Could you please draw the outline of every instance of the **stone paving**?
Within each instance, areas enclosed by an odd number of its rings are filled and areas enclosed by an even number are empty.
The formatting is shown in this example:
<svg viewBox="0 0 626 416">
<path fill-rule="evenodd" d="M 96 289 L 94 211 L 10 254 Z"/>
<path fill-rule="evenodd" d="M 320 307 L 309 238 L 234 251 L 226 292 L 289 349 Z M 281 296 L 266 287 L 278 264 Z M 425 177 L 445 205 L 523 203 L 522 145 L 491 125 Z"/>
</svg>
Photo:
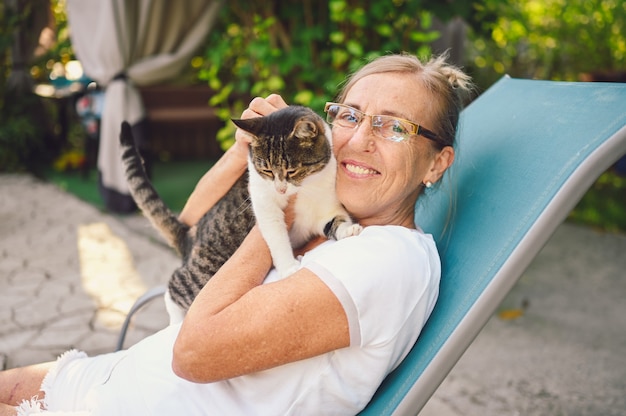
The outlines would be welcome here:
<svg viewBox="0 0 626 416">
<path fill-rule="evenodd" d="M 421 412 L 420 416 L 590 415 L 626 416 L 626 236 L 596 232 L 587 228 L 564 224 L 559 228 L 504 301 L 499 310 L 524 310 L 516 319 L 503 319 L 495 314 Z M 25 175 L 0 175 L 0 366 L 14 367 L 53 359 L 68 348 L 78 348 L 93 354 L 114 351 L 122 321 L 134 300 L 148 288 L 165 282 L 179 261 L 142 216 L 136 215 L 117 217 L 103 213 L 54 186 Z M 129 331 L 126 347 L 166 325 L 167 319 L 162 302 L 155 301 L 137 314 Z"/>
<path fill-rule="evenodd" d="M 8 368 L 52 359 L 69 348 L 80 348 L 91 354 L 114 351 L 120 326 L 134 300 L 148 288 L 164 282 L 179 262 L 175 254 L 155 238 L 149 236 L 152 227 L 137 214 L 131 227 L 122 219 L 106 214 L 51 185 L 23 175 L 1 175 L 0 180 L 0 352 L 6 355 Z M 168 321 L 161 302 L 155 302 L 139 312 L 128 334 L 127 345 L 163 327 Z"/>
</svg>

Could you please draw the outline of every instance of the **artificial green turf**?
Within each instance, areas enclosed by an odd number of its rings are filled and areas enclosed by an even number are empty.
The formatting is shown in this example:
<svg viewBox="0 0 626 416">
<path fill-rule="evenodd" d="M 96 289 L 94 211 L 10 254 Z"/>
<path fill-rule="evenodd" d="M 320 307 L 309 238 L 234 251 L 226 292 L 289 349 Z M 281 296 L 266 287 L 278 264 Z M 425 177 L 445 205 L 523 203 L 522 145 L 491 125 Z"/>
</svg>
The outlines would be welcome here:
<svg viewBox="0 0 626 416">
<path fill-rule="evenodd" d="M 176 212 L 181 210 L 197 182 L 207 170 L 211 167 L 214 161 L 179 161 L 157 162 L 153 165 L 152 183 L 170 209 Z M 44 178 L 70 193 L 104 211 L 104 205 L 99 193 L 97 183 L 97 172 L 94 168 L 85 175 L 78 171 L 59 172 L 49 168 L 44 174 Z"/>
<path fill-rule="evenodd" d="M 43 173 L 43 178 L 48 181 L 55 184 L 60 188 L 77 197 L 103 210 L 104 206 L 99 194 L 97 184 L 97 173 L 94 169 L 85 175 L 77 171 L 60 172 L 48 167 Z"/>
</svg>

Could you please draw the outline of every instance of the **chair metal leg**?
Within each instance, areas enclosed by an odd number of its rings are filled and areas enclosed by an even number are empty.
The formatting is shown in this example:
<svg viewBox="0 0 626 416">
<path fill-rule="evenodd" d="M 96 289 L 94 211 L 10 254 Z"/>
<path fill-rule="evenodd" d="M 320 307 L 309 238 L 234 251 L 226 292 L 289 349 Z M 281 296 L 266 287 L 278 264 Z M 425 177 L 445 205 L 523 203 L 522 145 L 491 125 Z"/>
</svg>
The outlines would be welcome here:
<svg viewBox="0 0 626 416">
<path fill-rule="evenodd" d="M 116 351 L 122 350 L 128 327 L 134 314 L 148 303 L 154 299 L 158 297 L 162 297 L 168 288 L 164 285 L 160 285 L 150 289 L 137 299 L 131 308 L 126 317 L 122 326 L 116 347 Z"/>
</svg>

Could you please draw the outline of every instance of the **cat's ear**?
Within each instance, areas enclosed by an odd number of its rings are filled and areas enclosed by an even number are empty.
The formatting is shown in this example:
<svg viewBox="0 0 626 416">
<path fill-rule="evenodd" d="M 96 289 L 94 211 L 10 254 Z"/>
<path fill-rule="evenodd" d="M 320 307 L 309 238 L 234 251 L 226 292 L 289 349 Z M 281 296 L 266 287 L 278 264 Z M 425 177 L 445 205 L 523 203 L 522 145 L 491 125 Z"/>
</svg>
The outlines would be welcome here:
<svg viewBox="0 0 626 416">
<path fill-rule="evenodd" d="M 231 119 L 236 126 L 249 133 L 255 138 L 257 138 L 263 122 L 263 117 L 253 117 L 255 118 L 243 119 Z"/>
<path fill-rule="evenodd" d="M 295 126 L 293 131 L 293 135 L 299 138 L 304 140 L 311 139 L 315 138 L 318 134 L 319 130 L 317 124 L 311 120 L 307 118 L 303 118 L 298 120 Z"/>
</svg>

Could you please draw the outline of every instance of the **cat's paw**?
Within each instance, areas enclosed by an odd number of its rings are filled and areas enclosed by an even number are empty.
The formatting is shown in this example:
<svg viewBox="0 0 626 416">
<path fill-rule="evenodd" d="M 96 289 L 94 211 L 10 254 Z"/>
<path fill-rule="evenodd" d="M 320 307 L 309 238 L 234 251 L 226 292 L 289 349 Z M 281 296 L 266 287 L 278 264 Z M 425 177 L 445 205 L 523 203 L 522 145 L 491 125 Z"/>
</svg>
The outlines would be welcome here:
<svg viewBox="0 0 626 416">
<path fill-rule="evenodd" d="M 300 263 L 298 260 L 294 260 L 292 264 L 278 268 L 277 267 L 279 277 L 282 279 L 290 276 L 299 270 L 300 270 Z"/>
<path fill-rule="evenodd" d="M 338 228 L 336 232 L 336 239 L 339 240 L 349 237 L 359 235 L 364 228 L 357 223 L 353 224 L 347 223 L 342 223 Z"/>
<path fill-rule="evenodd" d="M 298 260 L 294 260 L 293 263 L 279 267 L 277 267 L 278 272 L 281 278 L 284 278 L 289 276 L 293 274 L 299 270 L 300 268 L 300 263 Z"/>
</svg>

